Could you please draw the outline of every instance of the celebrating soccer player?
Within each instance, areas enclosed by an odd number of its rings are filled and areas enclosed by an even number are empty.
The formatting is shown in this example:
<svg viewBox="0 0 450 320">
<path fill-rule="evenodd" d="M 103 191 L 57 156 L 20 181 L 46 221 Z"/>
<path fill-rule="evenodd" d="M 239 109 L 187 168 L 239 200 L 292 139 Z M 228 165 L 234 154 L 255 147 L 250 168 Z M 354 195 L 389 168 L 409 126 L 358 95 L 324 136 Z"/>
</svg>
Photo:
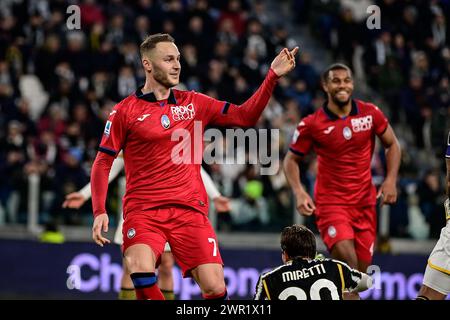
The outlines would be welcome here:
<svg viewBox="0 0 450 320">
<path fill-rule="evenodd" d="M 321 108 L 301 121 L 294 134 L 292 143 L 284 161 L 285 173 L 294 193 L 297 209 L 301 214 L 308 216 L 314 213 L 319 231 L 324 242 L 334 258 L 346 262 L 351 267 L 365 272 L 371 263 L 376 236 L 376 199 L 381 198 L 381 204 L 393 204 L 397 198 L 396 184 L 401 154 L 399 144 L 393 130 L 381 110 L 373 104 L 351 98 L 354 86 L 351 70 L 344 64 L 333 64 L 322 74 L 322 86 L 327 95 L 327 100 Z M 318 156 L 318 171 L 313 200 L 300 184 L 299 162 L 312 148 Z M 385 148 L 387 167 L 387 173 L 384 181 L 377 192 L 372 182 L 371 161 L 377 135 Z"/>
<path fill-rule="evenodd" d="M 200 175 L 200 161 L 203 148 L 188 140 L 182 142 L 193 147 L 189 156 L 182 155 L 193 160 L 177 162 L 173 160 L 173 152 L 179 143 L 178 139 L 172 139 L 172 133 L 179 129 L 190 133 L 189 137 L 194 137 L 194 128 L 201 127 L 201 135 L 206 125 L 250 127 L 255 124 L 267 103 L 279 77 L 285 75 L 295 67 L 295 57 L 298 47 L 290 51 L 285 48 L 276 56 L 261 86 L 242 106 L 216 100 L 200 93 L 171 89 L 180 82 L 180 52 L 169 34 L 156 34 L 148 37 L 141 45 L 141 57 L 146 76 L 145 84 L 134 93 L 117 104 L 114 108 L 105 126 L 104 134 L 91 172 L 93 210 L 95 218 L 93 226 L 93 240 L 101 246 L 110 241 L 101 235 L 108 230 L 108 216 L 105 209 L 109 171 L 115 157 L 123 149 L 126 177 L 126 192 L 123 203 L 124 224 L 123 229 L 123 254 L 131 275 L 138 299 L 164 299 L 156 283 L 155 269 L 167 241 L 185 277 L 192 276 L 198 284 L 205 299 L 225 299 L 227 295 L 223 271 L 223 264 L 216 236 L 207 217 L 208 201 Z"/>
</svg>

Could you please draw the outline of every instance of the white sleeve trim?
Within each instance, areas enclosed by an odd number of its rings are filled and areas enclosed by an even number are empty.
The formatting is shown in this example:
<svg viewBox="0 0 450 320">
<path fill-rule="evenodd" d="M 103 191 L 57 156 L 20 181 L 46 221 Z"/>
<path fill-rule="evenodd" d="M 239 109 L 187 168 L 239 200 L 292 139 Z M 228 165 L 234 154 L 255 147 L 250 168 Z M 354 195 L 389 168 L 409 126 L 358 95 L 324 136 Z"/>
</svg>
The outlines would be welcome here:
<svg viewBox="0 0 450 320">
<path fill-rule="evenodd" d="M 358 282 L 358 285 L 350 292 L 359 292 L 364 291 L 372 287 L 373 283 L 373 282 L 372 278 L 368 275 L 364 273 L 361 273 L 361 278 Z"/>
<path fill-rule="evenodd" d="M 221 196 L 221 194 L 216 187 L 214 183 L 208 173 L 201 167 L 201 175 L 206 191 L 208 195 L 211 199 L 214 199 L 220 196 Z"/>
<path fill-rule="evenodd" d="M 117 177 L 124 167 L 124 162 L 123 157 L 119 156 L 114 160 L 109 176 L 108 180 L 108 184 L 109 183 Z M 89 183 L 86 185 L 79 191 L 83 197 L 87 200 L 91 197 L 91 183 Z"/>
</svg>

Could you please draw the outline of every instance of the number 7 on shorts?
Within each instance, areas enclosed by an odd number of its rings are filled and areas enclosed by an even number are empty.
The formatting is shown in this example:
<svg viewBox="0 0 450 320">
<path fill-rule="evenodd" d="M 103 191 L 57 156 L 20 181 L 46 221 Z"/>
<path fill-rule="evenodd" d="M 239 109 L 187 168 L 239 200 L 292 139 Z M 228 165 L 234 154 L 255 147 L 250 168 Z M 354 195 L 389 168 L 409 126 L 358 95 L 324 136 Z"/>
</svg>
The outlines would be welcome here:
<svg viewBox="0 0 450 320">
<path fill-rule="evenodd" d="M 214 245 L 213 252 L 213 256 L 217 256 L 217 247 L 216 240 L 213 238 L 208 238 L 208 242 L 211 243 L 215 244 Z"/>
</svg>

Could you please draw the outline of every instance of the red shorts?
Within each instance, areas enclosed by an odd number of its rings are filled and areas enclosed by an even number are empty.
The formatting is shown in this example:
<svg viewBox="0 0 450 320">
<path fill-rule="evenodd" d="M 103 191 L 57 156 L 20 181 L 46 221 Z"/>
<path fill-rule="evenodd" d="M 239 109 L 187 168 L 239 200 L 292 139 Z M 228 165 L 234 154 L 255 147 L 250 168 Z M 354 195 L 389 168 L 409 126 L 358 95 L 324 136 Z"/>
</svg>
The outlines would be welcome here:
<svg viewBox="0 0 450 320">
<path fill-rule="evenodd" d="M 376 210 L 375 206 L 366 206 L 362 207 L 348 206 L 337 206 L 331 205 L 329 206 L 317 206 L 315 213 L 316 215 L 316 222 L 322 238 L 329 251 L 330 251 L 337 242 L 350 239 L 354 240 L 355 251 L 358 259 L 367 263 L 371 263 L 372 259 L 376 234 Z"/>
<path fill-rule="evenodd" d="M 174 207 L 163 207 L 139 211 L 134 211 L 128 212 L 124 221 L 122 232 L 123 238 L 122 253 L 129 247 L 136 244 L 146 244 L 151 247 L 156 257 L 157 265 L 159 264 L 161 255 L 164 251 L 165 243 L 169 242 L 172 252 L 177 263 L 182 270 L 184 277 L 190 277 L 190 271 L 200 265 L 208 263 L 215 263 L 223 265 L 222 259 L 219 251 L 217 238 L 213 229 L 207 217 L 203 214 L 193 209 L 173 206 Z"/>
</svg>

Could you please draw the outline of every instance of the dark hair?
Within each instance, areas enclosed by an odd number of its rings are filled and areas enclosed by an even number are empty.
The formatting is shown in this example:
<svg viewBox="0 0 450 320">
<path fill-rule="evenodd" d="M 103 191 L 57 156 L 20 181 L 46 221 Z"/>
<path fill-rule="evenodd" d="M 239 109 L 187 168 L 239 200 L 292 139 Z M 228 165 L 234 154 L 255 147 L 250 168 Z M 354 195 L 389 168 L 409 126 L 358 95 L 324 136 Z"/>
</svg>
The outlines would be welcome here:
<svg viewBox="0 0 450 320">
<path fill-rule="evenodd" d="M 347 71 L 351 77 L 352 76 L 352 72 L 350 68 L 346 65 L 342 63 L 336 63 L 327 67 L 327 69 L 322 73 L 321 78 L 322 82 L 326 82 L 329 76 L 330 71 L 337 70 L 347 70 Z"/>
<path fill-rule="evenodd" d="M 316 254 L 316 240 L 314 235 L 311 230 L 306 227 L 302 225 L 295 224 L 284 228 L 281 234 L 281 241 L 280 241 L 282 250 L 291 258 L 298 257 L 304 257 L 313 259 Z"/>
<path fill-rule="evenodd" d="M 146 53 L 151 50 L 155 48 L 157 43 L 162 42 L 170 42 L 174 43 L 175 41 L 173 37 L 168 34 L 159 33 L 157 34 L 150 35 L 141 43 L 140 47 L 140 51 L 141 57 Z"/>
</svg>

